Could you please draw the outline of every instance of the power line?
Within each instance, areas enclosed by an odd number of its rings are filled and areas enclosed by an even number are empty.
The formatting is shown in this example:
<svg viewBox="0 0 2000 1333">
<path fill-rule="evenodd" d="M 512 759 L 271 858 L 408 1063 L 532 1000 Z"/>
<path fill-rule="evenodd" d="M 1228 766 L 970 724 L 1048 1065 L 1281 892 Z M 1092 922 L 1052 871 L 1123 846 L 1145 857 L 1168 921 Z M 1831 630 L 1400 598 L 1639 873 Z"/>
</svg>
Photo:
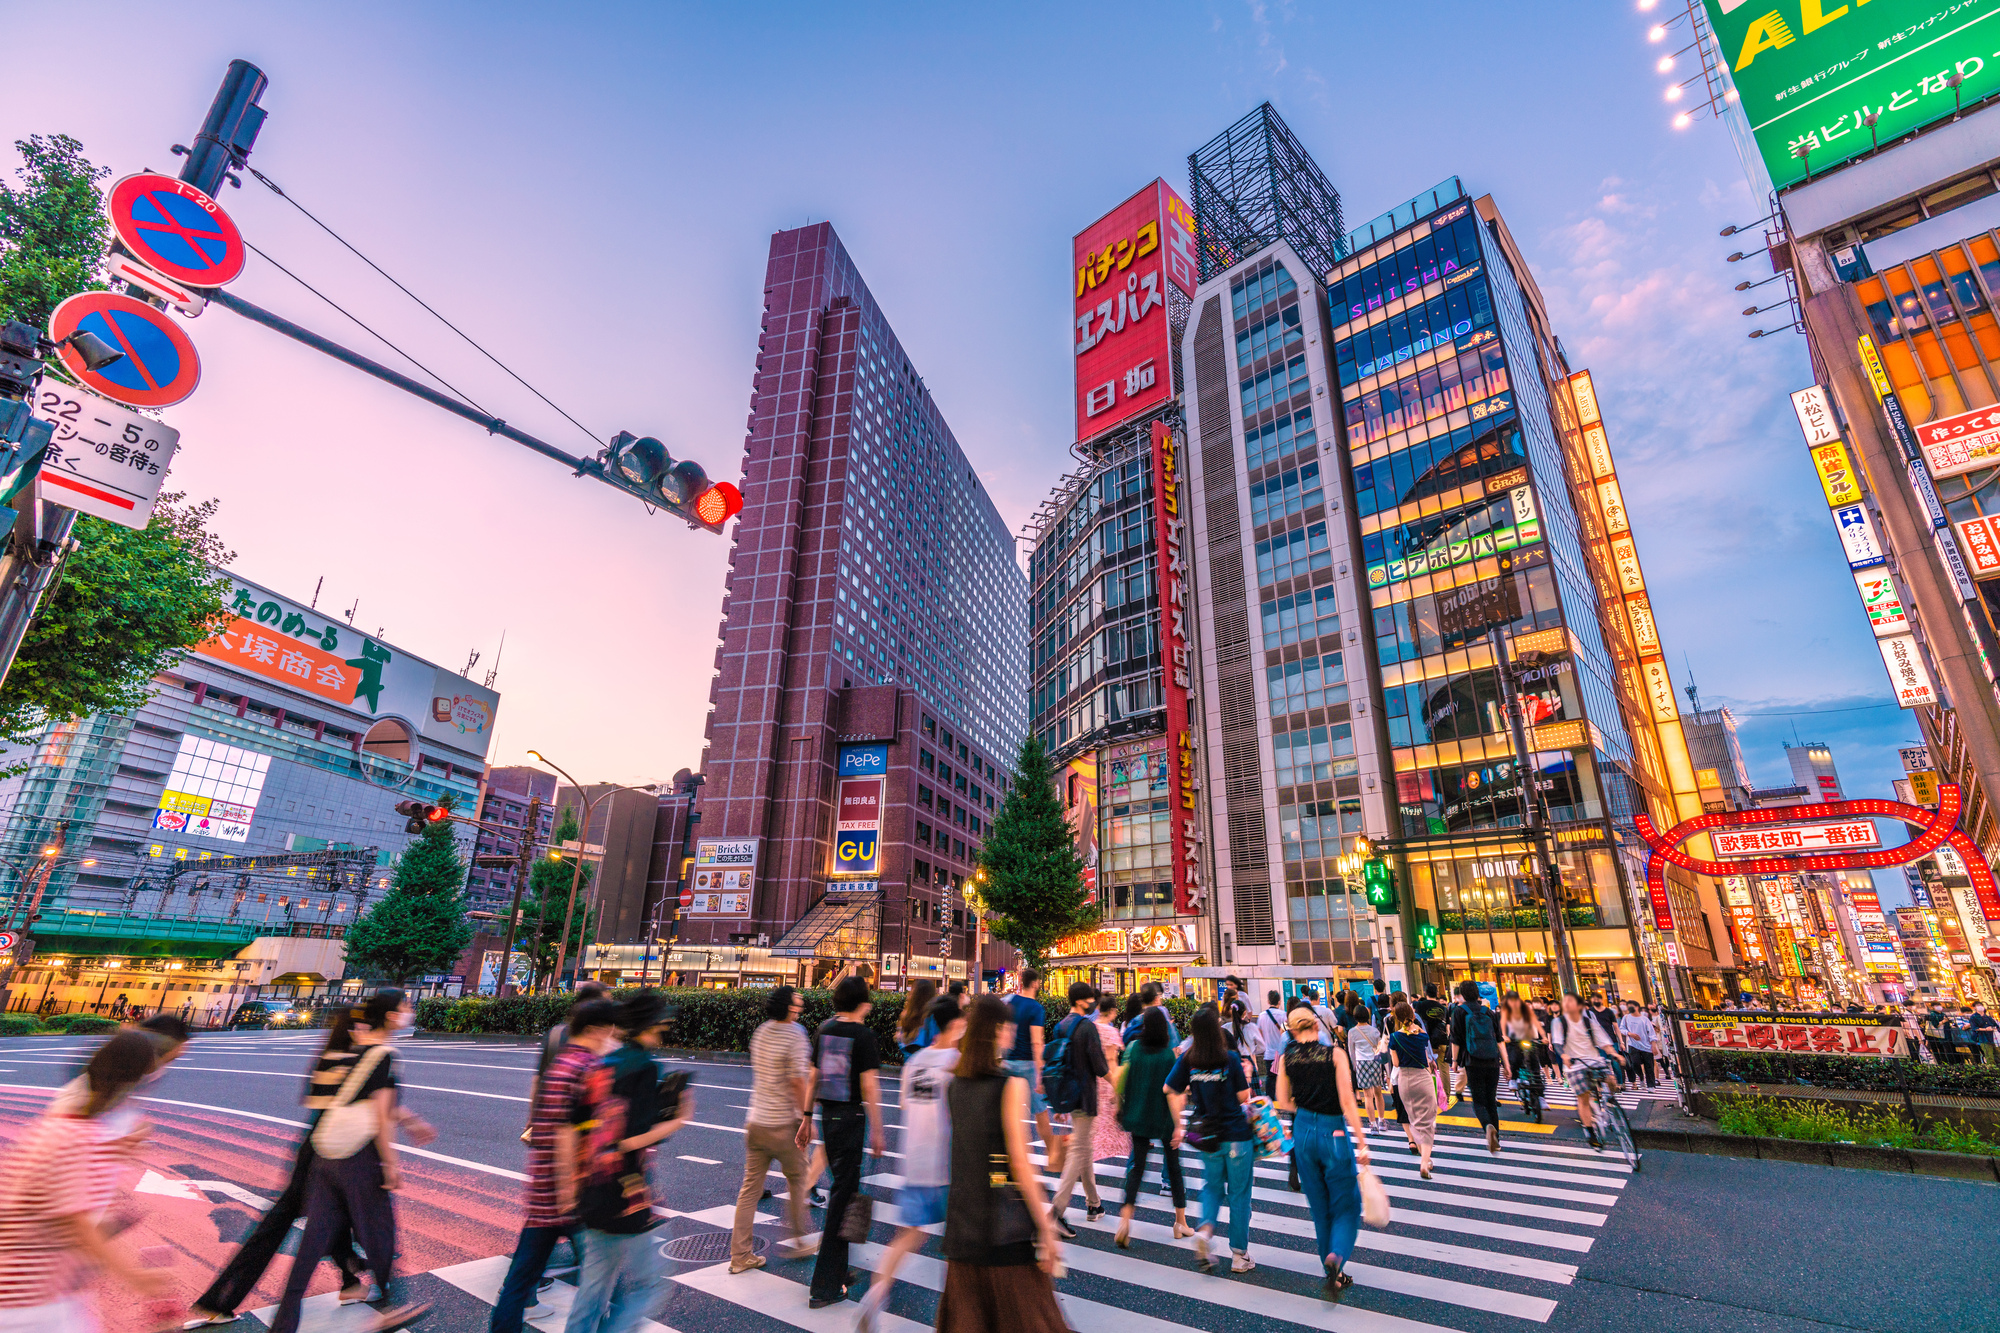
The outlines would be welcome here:
<svg viewBox="0 0 2000 1333">
<path fill-rule="evenodd" d="M 1734 714 L 1740 717 L 1778 717 L 1861 711 L 1900 706 L 1892 701 L 1881 703 L 1838 708 L 1825 708 Z"/>
<path fill-rule="evenodd" d="M 257 169 L 248 167 L 247 162 L 242 165 L 253 177 L 291 205 L 366 265 L 429 313 L 537 398 L 597 443 L 602 443 L 600 438 L 514 371 L 470 336 L 361 252 Z"/>
</svg>

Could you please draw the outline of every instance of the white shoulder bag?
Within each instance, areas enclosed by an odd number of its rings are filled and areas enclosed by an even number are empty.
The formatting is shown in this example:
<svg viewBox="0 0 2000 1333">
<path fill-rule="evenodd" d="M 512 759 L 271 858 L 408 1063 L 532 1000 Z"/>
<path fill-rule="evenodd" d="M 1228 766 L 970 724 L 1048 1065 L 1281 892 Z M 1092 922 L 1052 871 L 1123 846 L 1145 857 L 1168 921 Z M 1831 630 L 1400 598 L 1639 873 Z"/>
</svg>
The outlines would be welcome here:
<svg viewBox="0 0 2000 1333">
<path fill-rule="evenodd" d="M 332 1105 L 323 1112 L 311 1136 L 314 1151 L 319 1157 L 336 1160 L 350 1158 L 376 1137 L 380 1123 L 373 1101 L 356 1101 L 355 1097 L 374 1069 L 390 1053 L 387 1045 L 376 1045 L 366 1050 L 342 1085 Z"/>
</svg>

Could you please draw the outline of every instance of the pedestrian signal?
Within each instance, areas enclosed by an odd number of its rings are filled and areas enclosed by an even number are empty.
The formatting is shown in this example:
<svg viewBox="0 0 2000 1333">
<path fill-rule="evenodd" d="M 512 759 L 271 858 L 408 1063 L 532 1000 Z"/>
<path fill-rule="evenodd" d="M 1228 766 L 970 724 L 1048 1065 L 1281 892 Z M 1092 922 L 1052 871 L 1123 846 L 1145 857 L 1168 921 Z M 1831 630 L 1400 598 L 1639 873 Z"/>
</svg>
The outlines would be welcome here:
<svg viewBox="0 0 2000 1333">
<path fill-rule="evenodd" d="M 1364 893 L 1371 906 L 1379 912 L 1392 912 L 1397 910 L 1398 902 L 1393 874 L 1385 860 L 1377 858 L 1367 861 L 1363 868 Z"/>
</svg>

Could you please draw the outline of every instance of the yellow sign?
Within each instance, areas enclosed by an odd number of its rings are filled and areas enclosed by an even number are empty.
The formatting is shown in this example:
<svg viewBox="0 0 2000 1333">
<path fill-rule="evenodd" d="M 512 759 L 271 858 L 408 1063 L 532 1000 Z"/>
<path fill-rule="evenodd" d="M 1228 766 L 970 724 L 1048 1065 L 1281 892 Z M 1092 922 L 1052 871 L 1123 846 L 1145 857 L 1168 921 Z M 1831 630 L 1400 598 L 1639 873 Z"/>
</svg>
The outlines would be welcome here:
<svg viewBox="0 0 2000 1333">
<path fill-rule="evenodd" d="M 1615 471 L 1604 426 L 1600 423 L 1587 427 L 1583 432 L 1583 439 L 1593 478 L 1609 477 Z"/>
<path fill-rule="evenodd" d="M 1861 358 L 1869 373 L 1879 396 L 1887 398 L 1893 390 L 1877 350 L 1870 336 L 1865 334 L 1858 337 L 1858 348 Z"/>
<path fill-rule="evenodd" d="M 1531 745 L 1536 752 L 1543 752 L 1578 749 L 1589 743 L 1586 725 L 1580 718 L 1537 726 L 1532 730 Z"/>
<path fill-rule="evenodd" d="M 1648 598 L 1641 592 L 1628 598 L 1626 604 L 1629 617 L 1632 637 L 1642 657 L 1660 654 L 1662 650 L 1656 624 Z"/>
<path fill-rule="evenodd" d="M 1610 544 L 1612 559 L 1623 592 L 1629 594 L 1643 591 L 1645 586 L 1642 571 L 1633 540 L 1628 535 L 1613 540 Z"/>
<path fill-rule="evenodd" d="M 1653 711 L 1655 721 L 1659 723 L 1678 721 L 1679 714 L 1670 674 L 1662 658 L 1654 658 L 1642 662 L 1641 669 L 1647 695 Z"/>
<path fill-rule="evenodd" d="M 166 810 L 195 815 L 208 815 L 211 810 L 211 798 L 165 789 L 160 796 L 159 808 Z"/>
<path fill-rule="evenodd" d="M 1580 422 L 1586 426 L 1601 421 L 1601 413 L 1594 389 L 1594 383 L 1589 372 L 1585 370 L 1577 372 L 1570 377 L 1569 383 L 1577 404 Z"/>
<path fill-rule="evenodd" d="M 1630 525 L 1618 483 L 1614 477 L 1598 482 L 1597 490 L 1607 532 L 1613 534 L 1629 532 Z"/>
<path fill-rule="evenodd" d="M 1566 631 L 1559 627 L 1526 634 L 1515 635 L 1511 642 L 1516 657 L 1531 654 L 1556 654 L 1568 651 L 1568 640 Z"/>
<path fill-rule="evenodd" d="M 1855 472 L 1843 444 L 1837 441 L 1814 448 L 1811 452 L 1823 491 L 1830 506 L 1835 507 L 1861 503 L 1862 495 Z"/>
<path fill-rule="evenodd" d="M 1909 773 L 1910 787 L 1916 804 L 1928 806 L 1939 804 L 1939 776 L 1933 771 Z"/>
</svg>

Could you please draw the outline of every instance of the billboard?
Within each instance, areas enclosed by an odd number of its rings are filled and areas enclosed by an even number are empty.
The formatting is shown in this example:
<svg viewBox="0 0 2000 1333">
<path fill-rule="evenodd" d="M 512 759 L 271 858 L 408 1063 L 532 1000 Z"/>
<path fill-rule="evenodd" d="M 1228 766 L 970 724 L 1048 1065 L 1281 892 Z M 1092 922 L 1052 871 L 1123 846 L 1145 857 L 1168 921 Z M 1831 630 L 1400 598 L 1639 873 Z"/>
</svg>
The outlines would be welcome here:
<svg viewBox="0 0 2000 1333">
<path fill-rule="evenodd" d="M 1874 633 L 1877 637 L 1908 633 L 1911 627 L 1886 566 L 1853 572 L 1853 576 Z"/>
<path fill-rule="evenodd" d="M 1901 634 L 1877 639 L 1878 644 L 1898 699 L 1899 706 L 1905 709 L 1937 704 L 1939 699 L 1913 635 Z"/>
<path fill-rule="evenodd" d="M 1171 398 L 1172 333 L 1167 312 L 1170 286 L 1191 299 L 1197 280 L 1192 213 L 1163 179 L 1157 179 L 1073 238 L 1076 438 L 1087 439 Z"/>
<path fill-rule="evenodd" d="M 1729 70 L 1760 155 L 1776 187 L 1784 188 L 1935 122 L 1947 120 L 2000 89 L 2000 24 L 1989 24 L 2000 12 L 2000 0 L 1923 4 L 1885 0 L 1865 5 L 1855 0 L 1703 0 L 1720 57 Z"/>
<path fill-rule="evenodd" d="M 1065 821 L 1071 828 L 1078 854 L 1083 863 L 1083 878 L 1087 894 L 1096 895 L 1099 876 L 1098 819 L 1098 771 L 1095 751 L 1086 750 L 1067 764 L 1057 776 L 1063 787 L 1061 795 Z"/>
<path fill-rule="evenodd" d="M 1880 838 L 1873 820 L 1863 818 L 1823 824 L 1799 825 L 1773 829 L 1717 829 L 1709 832 L 1717 857 L 1735 859 L 1800 854 L 1881 846 Z"/>
<path fill-rule="evenodd" d="M 155 830 L 245 843 L 268 773 L 270 756 L 184 733 L 160 797 L 152 825 Z"/>
<path fill-rule="evenodd" d="M 750 914 L 759 843 L 755 838 L 743 839 L 700 839 L 697 844 L 686 907 L 682 916 L 747 918 Z"/>
<path fill-rule="evenodd" d="M 1163 698 L 1165 705 L 1167 755 L 1171 769 L 1169 811 L 1174 825 L 1172 840 L 1173 895 L 1176 913 L 1195 914 L 1206 898 L 1202 852 L 1204 822 L 1197 808 L 1196 738 L 1188 722 L 1191 673 L 1189 619 L 1194 613 L 1187 575 L 1188 563 L 1182 552 L 1187 528 L 1179 509 L 1181 493 L 1177 443 L 1170 427 L 1161 420 L 1152 425 L 1155 534 L 1159 571 Z"/>
<path fill-rule="evenodd" d="M 1913 428 L 1926 465 L 1934 479 L 1941 480 L 1968 472 L 2000 465 L 2000 409 L 1980 408 L 1972 411 L 1923 423 Z"/>
<path fill-rule="evenodd" d="M 888 746 L 884 744 L 842 746 L 839 751 L 838 770 L 840 777 L 863 775 L 886 775 L 888 767 Z"/>
<path fill-rule="evenodd" d="M 242 579 L 230 575 L 226 593 L 234 619 L 218 634 L 192 651 L 244 672 L 353 712 L 363 719 L 396 718 L 414 734 L 484 758 L 490 745 L 499 695 L 490 689 Z"/>
</svg>

